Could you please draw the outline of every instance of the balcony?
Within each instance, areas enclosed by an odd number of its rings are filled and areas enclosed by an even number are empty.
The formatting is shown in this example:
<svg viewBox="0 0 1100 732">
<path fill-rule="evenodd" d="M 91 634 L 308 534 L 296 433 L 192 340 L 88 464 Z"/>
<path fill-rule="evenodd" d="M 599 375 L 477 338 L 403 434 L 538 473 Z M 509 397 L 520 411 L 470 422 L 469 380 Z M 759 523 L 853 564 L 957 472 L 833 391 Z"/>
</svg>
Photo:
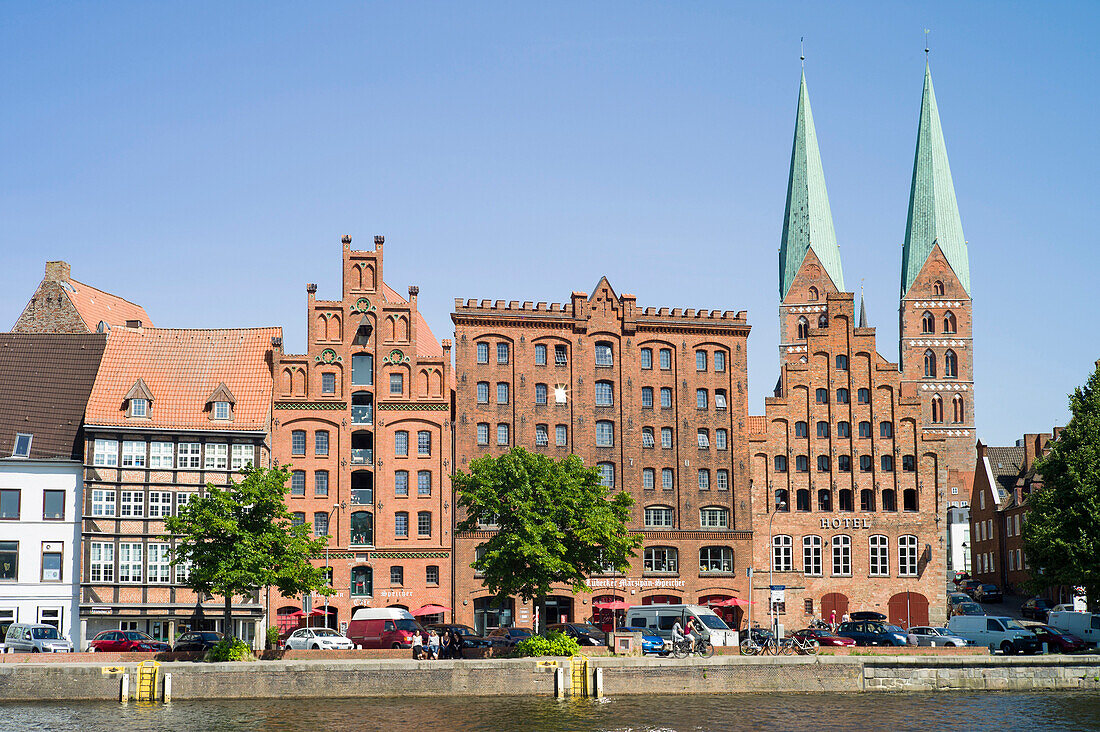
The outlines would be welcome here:
<svg viewBox="0 0 1100 732">
<path fill-rule="evenodd" d="M 351 409 L 352 423 L 358 425 L 373 425 L 373 409 L 371 405 L 357 406 L 353 405 Z"/>
<path fill-rule="evenodd" d="M 351 448 L 351 465 L 373 465 L 373 448 Z"/>
<path fill-rule="evenodd" d="M 362 505 L 364 506 L 373 504 L 373 489 L 369 488 L 352 488 L 351 493 L 351 503 L 353 506 L 358 505 Z"/>
</svg>

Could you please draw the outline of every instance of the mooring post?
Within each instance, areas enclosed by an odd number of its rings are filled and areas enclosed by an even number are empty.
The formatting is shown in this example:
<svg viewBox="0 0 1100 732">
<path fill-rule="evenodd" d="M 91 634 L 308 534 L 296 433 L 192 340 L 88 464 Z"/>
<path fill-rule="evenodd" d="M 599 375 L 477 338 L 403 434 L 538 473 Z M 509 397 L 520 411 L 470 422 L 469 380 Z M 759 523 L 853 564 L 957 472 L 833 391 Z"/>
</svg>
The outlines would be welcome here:
<svg viewBox="0 0 1100 732">
<path fill-rule="evenodd" d="M 163 680 L 163 701 L 168 703 L 171 699 L 172 689 L 172 673 L 165 673 Z"/>
<path fill-rule="evenodd" d="M 562 667 L 558 665 L 555 670 L 555 695 L 557 698 L 561 698 L 565 696 L 564 681 L 564 675 Z"/>
<path fill-rule="evenodd" d="M 596 667 L 594 673 L 594 692 L 593 694 L 595 698 L 602 698 L 603 694 L 603 671 L 602 667 Z"/>
<path fill-rule="evenodd" d="M 129 698 L 129 674 L 123 674 L 120 681 L 120 702 L 127 702 Z"/>
</svg>

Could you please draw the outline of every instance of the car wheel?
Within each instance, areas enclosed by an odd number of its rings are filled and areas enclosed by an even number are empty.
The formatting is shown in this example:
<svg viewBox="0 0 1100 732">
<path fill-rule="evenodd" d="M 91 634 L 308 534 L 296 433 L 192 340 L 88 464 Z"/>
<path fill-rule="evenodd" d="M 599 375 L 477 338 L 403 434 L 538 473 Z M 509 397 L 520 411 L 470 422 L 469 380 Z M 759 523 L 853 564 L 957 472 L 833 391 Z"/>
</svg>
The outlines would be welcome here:
<svg viewBox="0 0 1100 732">
<path fill-rule="evenodd" d="M 401 649 L 401 645 L 396 643 L 395 643 L 390 647 L 393 649 Z"/>
<path fill-rule="evenodd" d="M 1013 653 L 1013 649 L 1012 644 L 1008 641 L 1003 641 L 999 649 L 1006 655 L 1010 655 Z"/>
<path fill-rule="evenodd" d="M 33 647 L 35 648 L 32 648 L 32 653 L 38 653 L 40 652 L 38 648 L 37 647 Z"/>
<path fill-rule="evenodd" d="M 312 647 L 312 650 L 320 650 L 320 646 L 316 644 L 315 643 Z"/>
</svg>

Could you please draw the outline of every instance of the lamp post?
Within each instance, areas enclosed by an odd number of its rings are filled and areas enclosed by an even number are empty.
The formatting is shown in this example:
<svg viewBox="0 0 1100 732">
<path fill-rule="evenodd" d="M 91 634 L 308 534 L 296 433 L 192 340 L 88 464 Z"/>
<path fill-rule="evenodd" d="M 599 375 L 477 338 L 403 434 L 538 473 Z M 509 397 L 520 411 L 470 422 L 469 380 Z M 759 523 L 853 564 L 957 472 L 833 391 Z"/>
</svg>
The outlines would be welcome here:
<svg viewBox="0 0 1100 732">
<path fill-rule="evenodd" d="M 769 521 L 769 542 L 771 554 L 769 564 L 769 611 L 770 615 L 773 635 L 778 643 L 778 637 L 777 618 L 775 614 L 775 603 L 772 597 L 773 574 L 776 555 L 776 549 L 774 543 L 773 524 L 776 513 L 786 509 L 787 503 L 783 498 L 776 501 L 776 502 Z"/>
<path fill-rule="evenodd" d="M 326 540 L 325 549 L 325 577 L 326 581 L 330 586 L 333 584 L 330 578 L 329 547 L 331 542 Z M 333 505 L 332 509 L 328 512 L 329 536 L 332 537 L 331 526 L 333 513 L 347 505 L 343 501 Z M 324 597 L 324 607 L 325 627 L 328 627 L 327 623 L 329 619 L 328 608 L 328 593 Z"/>
</svg>

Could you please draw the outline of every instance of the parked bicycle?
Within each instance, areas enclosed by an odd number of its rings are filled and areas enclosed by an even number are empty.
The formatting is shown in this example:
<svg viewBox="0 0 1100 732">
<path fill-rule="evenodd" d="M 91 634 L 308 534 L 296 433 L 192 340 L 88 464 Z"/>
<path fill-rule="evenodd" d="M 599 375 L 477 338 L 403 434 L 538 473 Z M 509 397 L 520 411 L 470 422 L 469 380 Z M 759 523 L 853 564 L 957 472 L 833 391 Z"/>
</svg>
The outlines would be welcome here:
<svg viewBox="0 0 1100 732">
<path fill-rule="evenodd" d="M 774 638 L 769 632 L 759 629 L 754 628 L 741 642 L 740 646 L 741 654 L 753 656 L 758 655 L 777 655 L 782 651 Z"/>
<path fill-rule="evenodd" d="M 708 658 L 714 655 L 714 648 L 709 639 L 703 638 L 696 638 L 693 645 L 691 640 L 687 639 L 680 641 L 674 643 L 672 652 L 675 658 L 685 658 L 693 653 L 703 658 Z"/>
</svg>

